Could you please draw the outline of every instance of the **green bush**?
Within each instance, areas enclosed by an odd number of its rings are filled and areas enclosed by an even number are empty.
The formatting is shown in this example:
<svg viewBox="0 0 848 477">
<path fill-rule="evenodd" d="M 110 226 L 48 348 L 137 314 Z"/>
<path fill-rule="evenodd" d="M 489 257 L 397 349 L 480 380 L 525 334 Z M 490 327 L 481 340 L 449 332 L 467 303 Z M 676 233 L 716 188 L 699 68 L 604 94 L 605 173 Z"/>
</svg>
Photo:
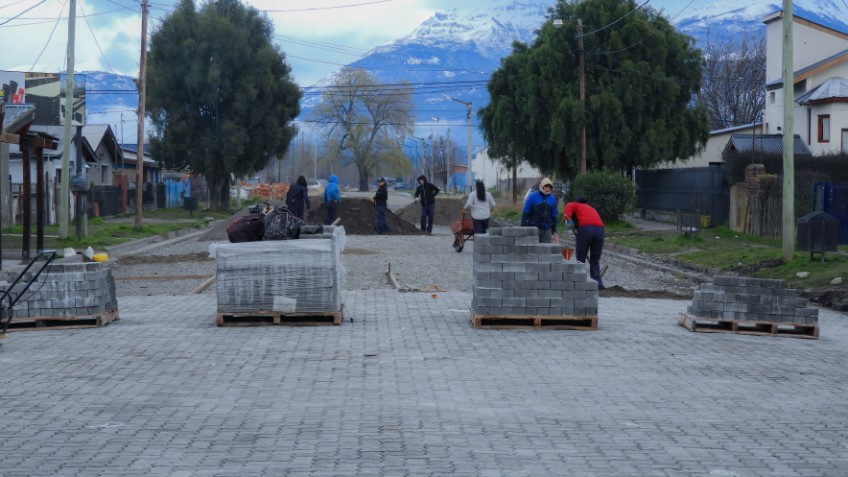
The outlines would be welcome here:
<svg viewBox="0 0 848 477">
<path fill-rule="evenodd" d="M 572 186 L 566 195 L 566 200 L 571 201 L 580 196 L 585 196 L 589 204 L 597 210 L 602 219 L 606 222 L 612 222 L 617 220 L 623 215 L 632 211 L 636 203 L 636 191 L 635 186 L 631 180 L 615 172 L 603 171 L 593 171 L 579 176 L 573 181 Z"/>
</svg>

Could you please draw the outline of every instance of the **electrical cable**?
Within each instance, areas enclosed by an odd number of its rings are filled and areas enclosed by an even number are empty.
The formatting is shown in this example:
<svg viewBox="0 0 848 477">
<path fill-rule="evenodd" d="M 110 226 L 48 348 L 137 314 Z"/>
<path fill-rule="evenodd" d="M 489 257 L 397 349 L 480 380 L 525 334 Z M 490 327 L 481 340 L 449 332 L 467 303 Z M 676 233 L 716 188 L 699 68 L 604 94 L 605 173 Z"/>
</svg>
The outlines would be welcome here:
<svg viewBox="0 0 848 477">
<path fill-rule="evenodd" d="M 26 13 L 41 5 L 47 1 L 45 0 L 41 0 L 36 4 L 32 6 L 9 18 L 2 22 L 0 22 L 0 27 L 20 17 Z M 54 19 L 49 19 L 52 21 Z"/>
<path fill-rule="evenodd" d="M 63 4 L 58 16 L 48 37 L 47 41 L 28 71 L 32 71 L 33 70 L 52 40 L 52 37 L 62 17 L 66 4 Z"/>
<path fill-rule="evenodd" d="M 40 17 L 29 17 L 25 19 L 35 19 L 39 20 L 27 23 L 19 23 L 11 25 L 5 25 L 8 21 L 1 23 L 0 24 L 0 28 L 10 28 L 26 26 L 36 25 L 40 24 L 51 23 L 56 20 L 52 18 Z M 94 13 L 86 16 L 91 17 L 104 15 L 121 12 L 122 10 L 115 9 L 102 12 Z M 68 17 L 63 17 L 60 19 L 68 19 Z M 9 21 L 10 21 L 17 17 L 12 17 Z M 78 19 L 82 16 L 77 16 Z M 41 1 L 44 3 L 45 0 Z"/>
<path fill-rule="evenodd" d="M 658 34 L 659 33 L 656 29 L 652 34 L 643 38 L 637 42 L 630 45 L 626 47 L 616 50 L 605 52 L 588 52 L 586 53 L 597 55 L 609 55 L 618 53 L 622 52 L 639 45 L 649 38 Z M 670 18 L 671 22 L 679 16 L 690 6 L 693 4 L 695 0 L 690 0 L 675 16 Z"/>
<path fill-rule="evenodd" d="M 109 71 L 114 74 L 114 71 L 106 56 L 103 51 L 89 22 L 86 16 L 85 17 L 85 12 L 81 1 L 79 4 L 81 12 L 83 13 L 83 17 L 88 28 L 101 55 L 104 60 Z"/>
<path fill-rule="evenodd" d="M 606 25 L 590 32 L 581 34 L 580 37 L 585 37 L 597 33 L 606 29 L 616 24 L 627 17 L 639 10 L 643 7 L 647 5 L 651 0 L 646 0 L 646 1 L 629 12 L 621 17 Z"/>
<path fill-rule="evenodd" d="M 29 0 L 19 0 L 8 4 L 2 5 L 0 5 L 0 10 L 12 6 L 22 3 Z"/>
</svg>

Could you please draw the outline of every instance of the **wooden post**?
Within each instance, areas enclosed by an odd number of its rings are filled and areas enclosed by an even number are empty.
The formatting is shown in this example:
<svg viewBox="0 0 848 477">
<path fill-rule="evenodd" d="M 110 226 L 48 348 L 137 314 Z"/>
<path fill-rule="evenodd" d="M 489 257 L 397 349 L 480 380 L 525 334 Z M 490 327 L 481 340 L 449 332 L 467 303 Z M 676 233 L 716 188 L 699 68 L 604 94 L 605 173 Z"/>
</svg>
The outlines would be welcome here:
<svg viewBox="0 0 848 477">
<path fill-rule="evenodd" d="M 783 78 L 784 100 L 783 143 L 783 211 L 783 259 L 790 260 L 794 255 L 795 227 L 794 208 L 794 82 L 793 59 L 793 0 L 784 0 L 783 23 Z"/>
<path fill-rule="evenodd" d="M 29 145 L 25 141 L 21 141 L 22 165 L 22 224 L 23 228 L 22 247 L 22 260 L 28 261 L 30 257 L 31 216 L 31 208 L 30 197 L 31 189 Z"/>
<path fill-rule="evenodd" d="M 40 146 L 36 148 L 36 169 L 37 173 L 36 194 L 36 226 L 37 252 L 41 253 L 44 249 L 45 201 L 45 196 L 44 191 L 45 187 L 44 176 L 44 148 Z"/>
<path fill-rule="evenodd" d="M 136 165 L 136 206 L 134 226 L 140 229 L 142 226 L 143 212 L 143 179 L 144 171 L 143 167 L 144 151 L 144 123 L 146 92 L 146 52 L 148 4 L 147 0 L 141 0 L 142 20 L 140 66 L 138 84 L 138 111 Z"/>
</svg>

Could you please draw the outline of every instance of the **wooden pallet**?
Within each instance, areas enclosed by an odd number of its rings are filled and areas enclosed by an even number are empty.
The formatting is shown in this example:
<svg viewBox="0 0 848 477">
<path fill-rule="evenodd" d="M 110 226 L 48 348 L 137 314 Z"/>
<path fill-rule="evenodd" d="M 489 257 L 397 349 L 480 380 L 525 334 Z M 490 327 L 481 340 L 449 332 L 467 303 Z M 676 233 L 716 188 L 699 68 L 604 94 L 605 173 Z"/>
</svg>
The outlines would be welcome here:
<svg viewBox="0 0 848 477">
<path fill-rule="evenodd" d="M 488 315 L 475 313 L 472 309 L 471 314 L 471 323 L 474 328 L 489 329 L 540 329 L 563 330 L 598 330 L 598 316 L 586 316 L 582 317 L 574 316 L 518 315 Z"/>
<path fill-rule="evenodd" d="M 96 315 L 78 316 L 33 317 L 12 318 L 8 328 L 8 332 L 19 331 L 52 330 L 62 329 L 102 327 L 118 319 L 119 315 L 117 310 Z"/>
<path fill-rule="evenodd" d="M 693 317 L 686 313 L 679 313 L 678 324 L 691 331 L 709 333 L 731 333 L 762 336 L 780 336 L 807 339 L 819 339 L 819 325 L 812 325 L 763 321 L 728 320 Z"/>
<path fill-rule="evenodd" d="M 216 326 L 267 326 L 276 325 L 299 326 L 340 325 L 343 319 L 343 309 L 336 312 L 297 312 L 293 313 L 272 311 L 263 311 L 232 313 L 218 313 L 216 317 Z"/>
</svg>

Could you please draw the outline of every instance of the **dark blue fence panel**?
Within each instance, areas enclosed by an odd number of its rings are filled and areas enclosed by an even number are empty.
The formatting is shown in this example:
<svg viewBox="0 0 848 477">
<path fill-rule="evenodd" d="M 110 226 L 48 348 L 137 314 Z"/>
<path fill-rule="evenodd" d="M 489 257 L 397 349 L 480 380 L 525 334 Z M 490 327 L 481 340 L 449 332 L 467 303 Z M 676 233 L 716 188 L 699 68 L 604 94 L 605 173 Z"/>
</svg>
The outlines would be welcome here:
<svg viewBox="0 0 848 477">
<path fill-rule="evenodd" d="M 709 215 L 711 227 L 727 223 L 729 218 L 730 190 L 720 167 L 703 167 L 699 168 L 665 169 L 655 170 L 636 170 L 637 207 L 643 209 L 674 211 L 679 211 L 701 215 Z"/>
<path fill-rule="evenodd" d="M 827 213 L 839 220 L 839 244 L 843 245 L 848 244 L 848 185 L 837 185 L 827 182 L 818 182 L 813 185 L 814 210 L 819 210 Z"/>
</svg>

